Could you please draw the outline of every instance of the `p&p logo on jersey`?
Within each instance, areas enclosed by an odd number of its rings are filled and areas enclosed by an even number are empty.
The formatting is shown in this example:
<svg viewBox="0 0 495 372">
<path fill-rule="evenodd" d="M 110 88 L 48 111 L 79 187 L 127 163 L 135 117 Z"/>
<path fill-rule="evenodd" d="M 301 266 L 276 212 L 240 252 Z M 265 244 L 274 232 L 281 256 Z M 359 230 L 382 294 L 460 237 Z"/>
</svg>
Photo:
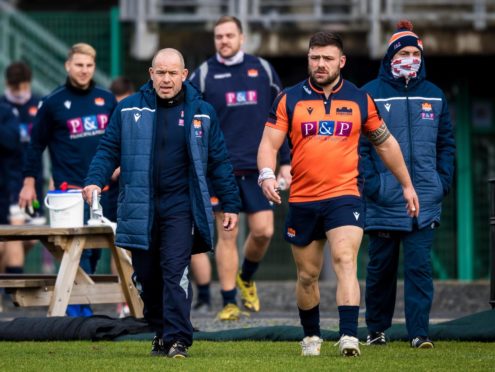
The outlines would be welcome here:
<svg viewBox="0 0 495 372">
<path fill-rule="evenodd" d="M 321 121 L 301 122 L 301 133 L 303 138 L 311 136 L 326 136 L 345 137 L 349 137 L 351 133 L 352 129 L 352 122 L 340 121 L 334 121 L 329 120 L 325 121 Z"/>
<path fill-rule="evenodd" d="M 98 115 L 93 115 L 81 117 L 74 118 L 70 119 L 66 122 L 69 133 L 71 139 L 75 139 L 84 137 L 100 135 L 103 134 L 108 124 L 108 114 L 100 114 Z"/>
</svg>

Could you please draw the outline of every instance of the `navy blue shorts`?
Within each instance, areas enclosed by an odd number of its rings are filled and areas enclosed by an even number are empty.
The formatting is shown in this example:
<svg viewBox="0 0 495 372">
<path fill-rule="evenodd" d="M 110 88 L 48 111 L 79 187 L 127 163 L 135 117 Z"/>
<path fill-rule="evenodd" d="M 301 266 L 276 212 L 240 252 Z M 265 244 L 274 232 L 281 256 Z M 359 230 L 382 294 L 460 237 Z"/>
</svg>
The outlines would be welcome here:
<svg viewBox="0 0 495 372">
<path fill-rule="evenodd" d="M 241 211 L 249 214 L 267 210 L 273 210 L 273 206 L 264 195 L 257 182 L 258 178 L 258 173 L 250 173 L 243 175 L 236 175 L 235 178 L 239 189 L 241 202 Z M 222 211 L 221 203 L 214 193 L 210 184 L 210 189 L 211 201 L 214 213 Z"/>
<path fill-rule="evenodd" d="M 364 218 L 362 201 L 360 197 L 354 196 L 341 196 L 320 201 L 311 202 L 289 203 L 289 209 L 286 221 L 284 237 L 286 241 L 297 246 L 308 246 L 312 241 L 326 239 L 325 233 L 329 230 L 343 226 L 353 226 L 364 227 Z"/>
</svg>

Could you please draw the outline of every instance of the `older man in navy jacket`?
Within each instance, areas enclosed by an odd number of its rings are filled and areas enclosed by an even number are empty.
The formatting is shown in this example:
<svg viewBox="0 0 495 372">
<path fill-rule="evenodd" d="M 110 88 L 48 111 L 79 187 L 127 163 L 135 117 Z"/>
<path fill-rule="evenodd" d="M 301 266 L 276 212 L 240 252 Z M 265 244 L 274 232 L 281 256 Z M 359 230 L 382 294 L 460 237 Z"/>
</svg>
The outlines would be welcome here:
<svg viewBox="0 0 495 372">
<path fill-rule="evenodd" d="M 152 355 L 166 355 L 173 358 L 184 358 L 188 356 L 187 349 L 192 343 L 193 329 L 190 320 L 192 293 L 188 275 L 191 254 L 212 250 L 213 218 L 206 178 L 211 181 L 225 206 L 223 228 L 229 232 L 236 226 L 240 203 L 237 186 L 217 118 L 212 106 L 200 99 L 199 92 L 186 80 L 187 72 L 181 52 L 169 48 L 158 51 L 149 70 L 151 81 L 141 88 L 139 92 L 121 101 L 117 107 L 90 167 L 84 190 L 84 198 L 90 203 L 93 190 L 101 190 L 115 168 L 121 166 L 120 187 L 115 245 L 132 250 L 136 278 L 142 289 L 141 295 L 145 306 L 144 316 L 156 333 L 152 346 Z"/>
<path fill-rule="evenodd" d="M 422 208 L 417 218 L 410 218 L 405 209 L 400 185 L 378 157 L 371 144 L 363 138 L 360 150 L 361 159 L 360 168 L 364 181 L 364 193 L 366 197 L 365 231 L 369 232 L 370 239 L 366 286 L 366 320 L 368 328 L 368 344 L 386 344 L 385 332 L 391 325 L 395 304 L 399 249 L 402 242 L 404 253 L 404 287 L 406 324 L 412 348 L 432 348 L 433 344 L 428 337 L 429 314 L 433 296 L 433 285 L 430 255 L 435 231 L 440 222 L 442 198 L 450 191 L 453 177 L 455 145 L 446 99 L 442 91 L 436 86 L 425 79 L 425 67 L 422 42 L 412 30 L 412 25 L 408 20 L 397 23 L 397 30 L 390 39 L 387 52 L 382 62 L 378 78 L 365 85 L 363 89 L 370 93 L 390 131 L 399 143 Z"/>
</svg>

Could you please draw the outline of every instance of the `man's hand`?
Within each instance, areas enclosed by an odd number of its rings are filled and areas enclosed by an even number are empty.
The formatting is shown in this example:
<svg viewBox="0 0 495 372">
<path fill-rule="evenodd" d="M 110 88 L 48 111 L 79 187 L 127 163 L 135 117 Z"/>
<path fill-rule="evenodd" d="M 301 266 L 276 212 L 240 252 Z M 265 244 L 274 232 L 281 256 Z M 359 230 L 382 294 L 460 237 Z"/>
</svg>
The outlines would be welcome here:
<svg viewBox="0 0 495 372">
<path fill-rule="evenodd" d="M 28 207 L 32 205 L 33 201 L 37 200 L 37 197 L 35 189 L 35 177 L 26 177 L 24 180 L 23 187 L 19 194 L 19 199 L 18 204 L 21 210 L 23 210 Z"/>
<path fill-rule="evenodd" d="M 225 231 L 231 231 L 236 227 L 238 219 L 238 215 L 234 213 L 224 213 L 223 216 L 223 226 Z"/>
<path fill-rule="evenodd" d="M 290 165 L 284 165 L 280 166 L 279 172 L 277 176 L 277 183 L 281 191 L 289 189 L 292 182 L 291 167 Z"/>
<path fill-rule="evenodd" d="M 95 185 L 89 185 L 85 187 L 84 187 L 82 191 L 82 195 L 84 200 L 91 206 L 92 202 L 92 194 L 94 190 L 97 190 L 99 195 L 101 193 L 101 189 L 99 186 Z"/>
<path fill-rule="evenodd" d="M 263 193 L 268 200 L 275 203 L 280 204 L 282 202 L 281 198 L 279 194 L 279 190 L 277 181 L 273 179 L 267 179 L 262 182 L 261 186 Z"/>
<path fill-rule="evenodd" d="M 419 200 L 415 191 L 414 187 L 411 185 L 412 186 L 404 187 L 403 190 L 403 196 L 407 203 L 406 206 L 407 212 L 410 217 L 418 217 L 419 213 Z"/>
</svg>

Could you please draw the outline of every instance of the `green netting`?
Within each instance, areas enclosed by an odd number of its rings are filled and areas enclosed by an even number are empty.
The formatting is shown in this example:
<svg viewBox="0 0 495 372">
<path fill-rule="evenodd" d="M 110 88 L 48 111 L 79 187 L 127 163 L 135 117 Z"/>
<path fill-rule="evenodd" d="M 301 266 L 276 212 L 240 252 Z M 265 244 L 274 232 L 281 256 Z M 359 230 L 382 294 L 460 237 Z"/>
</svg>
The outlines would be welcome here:
<svg viewBox="0 0 495 372">
<path fill-rule="evenodd" d="M 487 278 L 489 271 L 489 267 L 488 178 L 495 176 L 495 165 L 492 161 L 495 143 L 494 134 L 480 133 L 473 136 L 473 145 L 474 253 L 474 279 Z M 96 48 L 98 55 L 97 59 L 98 67 L 110 74 L 111 67 L 111 45 L 110 12 L 29 12 L 28 15 L 68 44 L 83 41 L 90 43 Z M 449 279 L 457 277 L 457 243 L 456 214 L 463 211 L 456 211 L 456 187 L 444 201 L 441 227 L 437 230 L 432 257 L 434 277 L 438 279 Z M 258 279 L 294 279 L 295 270 L 290 249 L 282 237 L 285 215 L 288 206 L 284 204 L 275 210 L 275 236 L 258 274 Z M 122 74 L 131 78 L 138 86 L 148 80 L 149 61 L 138 61 L 130 56 L 130 46 L 133 34 L 133 24 L 127 23 L 122 25 Z M 295 70 L 305 74 L 305 60 L 295 58 L 289 59 L 280 57 L 274 64 L 284 82 L 292 82 L 300 78 L 294 74 Z M 174 45 L 185 52 L 188 67 L 195 68 L 211 50 L 213 45 L 205 46 L 183 47 L 178 36 Z M 362 280 L 365 276 L 367 257 L 367 240 L 365 239 L 360 250 L 358 274 Z M 161 43 L 172 43 L 171 31 L 179 35 L 186 33 L 186 29 L 171 30 L 164 25 L 161 37 Z M 368 80 L 377 71 L 375 67 L 368 69 L 362 69 L 356 80 Z M 195 30 L 195 35 L 202 32 Z M 344 71 L 352 78 L 352 74 Z"/>
<path fill-rule="evenodd" d="M 28 12 L 27 15 L 43 26 L 49 31 L 69 45 L 79 42 L 85 42 L 90 44 L 97 50 L 97 62 L 98 68 L 110 75 L 111 30 L 110 25 L 110 12 Z"/>
<path fill-rule="evenodd" d="M 493 155 L 495 152 L 495 134 L 473 134 L 472 141 L 473 155 L 473 173 L 473 214 L 474 224 L 473 228 L 474 234 L 473 241 L 474 253 L 472 261 L 474 266 L 473 270 L 475 279 L 484 278 L 488 278 L 490 271 L 489 263 L 490 249 L 489 200 L 489 186 L 488 179 L 495 177 L 495 163 Z"/>
</svg>

